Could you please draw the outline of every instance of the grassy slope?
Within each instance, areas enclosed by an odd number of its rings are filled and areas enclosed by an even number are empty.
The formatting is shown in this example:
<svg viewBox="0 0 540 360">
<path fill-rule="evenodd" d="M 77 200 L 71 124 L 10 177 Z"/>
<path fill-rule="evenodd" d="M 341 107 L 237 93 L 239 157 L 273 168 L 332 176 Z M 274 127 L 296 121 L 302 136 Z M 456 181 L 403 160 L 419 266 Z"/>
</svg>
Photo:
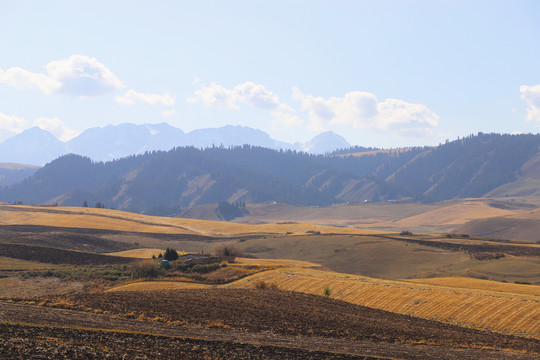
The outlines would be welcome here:
<svg viewBox="0 0 540 360">
<path fill-rule="evenodd" d="M 152 233 L 177 234 L 193 234 L 213 236 L 223 236 L 270 233 L 275 234 L 284 234 L 288 232 L 295 234 L 304 234 L 309 231 L 334 232 L 357 234 L 377 233 L 377 231 L 343 228 L 338 229 L 326 226 L 303 223 L 285 223 L 254 225 L 248 225 L 228 222 L 149 216 L 115 210 L 73 207 L 47 207 L 16 205 L 5 205 L 0 205 L 0 225 L 42 225 L 47 226 L 52 224 L 59 227 L 68 227 L 89 228 Z"/>
<path fill-rule="evenodd" d="M 439 278 L 404 280 L 410 282 L 417 283 L 451 287 L 485 290 L 519 294 L 538 296 L 540 296 L 540 286 L 534 286 L 493 281 L 462 277 L 441 277 Z"/>
<path fill-rule="evenodd" d="M 346 226 L 389 231 L 400 231 L 405 229 L 417 232 L 442 233 L 451 232 L 454 228 L 472 220 L 520 214 L 529 210 L 517 207 L 499 208 L 491 206 L 492 200 L 486 199 L 464 199 L 443 202 L 435 204 L 405 203 L 377 203 L 338 205 L 324 208 L 310 207 L 298 207 L 281 204 L 258 204 L 248 206 L 249 216 L 234 219 L 235 222 L 248 223 L 254 224 L 268 222 L 296 221 L 337 226 Z M 198 212 L 192 209 L 191 216 L 204 216 L 204 211 Z"/>
<path fill-rule="evenodd" d="M 475 236 L 488 237 L 502 239 L 512 239 L 530 241 L 538 241 L 538 234 L 540 231 L 540 209 L 532 210 L 508 215 L 482 219 L 474 219 L 458 227 L 456 231 L 465 232 Z"/>
<path fill-rule="evenodd" d="M 478 260 L 461 251 L 455 251 L 374 236 L 359 236 L 343 235 L 325 236 L 325 235 L 287 237 L 283 236 L 249 239 L 236 244 L 247 253 L 252 254 L 259 258 L 282 259 L 291 259 L 315 262 L 336 271 L 390 279 L 460 276 L 466 276 L 512 282 L 519 280 L 540 284 L 540 259 L 536 257 L 525 257 L 507 256 L 500 259 Z M 482 244 L 482 241 L 443 238 L 450 243 L 465 243 Z M 437 241 L 444 239 L 432 238 Z"/>
<path fill-rule="evenodd" d="M 84 208 L 16 206 L 4 205 L 0 207 L 0 224 L 28 224 L 115 229 L 125 231 L 152 231 L 165 233 L 202 234 L 224 234 L 223 238 L 210 242 L 193 241 L 188 239 L 157 239 L 143 235 L 145 233 L 112 235 L 109 239 L 139 243 L 143 247 L 163 249 L 172 246 L 181 251 L 212 252 L 215 247 L 225 242 L 231 242 L 245 251 L 260 258 L 291 259 L 317 262 L 333 270 L 392 279 L 433 277 L 438 276 L 468 276 L 512 282 L 517 280 L 540 283 L 540 262 L 537 258 L 507 257 L 503 259 L 482 261 L 471 259 L 466 253 L 399 241 L 368 236 L 285 236 L 284 233 L 304 234 L 308 231 L 321 231 L 325 233 L 349 233 L 353 235 L 381 234 L 381 232 L 348 228 L 328 227 L 288 221 L 276 224 L 250 225 L 222 222 L 172 218 L 153 217 L 113 210 Z M 370 209 L 381 214 L 388 211 L 392 217 L 396 214 L 389 211 L 393 204 L 382 204 Z M 237 240 L 227 238 L 236 234 L 259 234 L 257 238 Z M 471 205 L 455 206 L 469 209 L 475 202 Z M 481 210 L 485 206 L 478 202 Z M 405 215 L 417 212 L 413 210 Z M 475 241 L 465 240 L 470 243 Z"/>
<path fill-rule="evenodd" d="M 117 252 L 107 253 L 104 255 L 116 256 L 120 257 L 137 258 L 143 259 L 146 258 L 152 258 L 152 256 L 158 257 L 161 253 L 162 255 L 166 252 L 165 251 L 164 249 L 155 249 L 144 248 L 140 249 L 136 249 Z"/>
</svg>

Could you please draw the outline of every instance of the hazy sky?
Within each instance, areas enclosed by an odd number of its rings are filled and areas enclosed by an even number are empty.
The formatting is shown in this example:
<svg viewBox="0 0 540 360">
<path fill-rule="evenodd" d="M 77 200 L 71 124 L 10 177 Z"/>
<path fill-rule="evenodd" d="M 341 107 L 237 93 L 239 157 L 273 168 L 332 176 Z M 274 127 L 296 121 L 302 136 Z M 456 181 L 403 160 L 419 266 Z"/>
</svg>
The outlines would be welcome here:
<svg viewBox="0 0 540 360">
<path fill-rule="evenodd" d="M 201 1 L 44 1 L 0 0 L 0 141 L 25 129 L 36 125 L 50 130 L 59 138 L 66 140 L 91 127 L 130 122 L 141 124 L 167 122 L 186 131 L 229 124 L 243 125 L 264 130 L 277 139 L 290 142 L 307 140 L 322 131 L 334 130 L 353 144 L 386 147 L 435 144 L 479 132 L 540 132 L 540 1 L 405 1 L 294 1 Z"/>
</svg>

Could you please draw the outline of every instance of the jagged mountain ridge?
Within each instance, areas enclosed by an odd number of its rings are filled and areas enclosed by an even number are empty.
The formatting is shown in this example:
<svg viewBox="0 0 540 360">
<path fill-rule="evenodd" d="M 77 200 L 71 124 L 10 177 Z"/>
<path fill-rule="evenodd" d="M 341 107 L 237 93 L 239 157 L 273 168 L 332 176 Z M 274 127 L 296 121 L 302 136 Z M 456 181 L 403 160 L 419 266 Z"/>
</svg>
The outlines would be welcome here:
<svg viewBox="0 0 540 360">
<path fill-rule="evenodd" d="M 308 152 L 314 154 L 321 154 L 350 146 L 346 140 L 337 134 L 330 132 L 324 133 L 304 144 L 300 143 L 291 144 L 274 140 L 264 131 L 242 126 L 233 126 L 229 125 L 219 128 L 200 129 L 185 133 L 180 129 L 165 123 L 136 125 L 128 123 L 91 128 L 86 130 L 78 136 L 66 142 L 60 141 L 47 131 L 34 127 L 0 143 L 0 161 L 38 165 L 43 165 L 63 155 L 70 153 L 86 156 L 96 161 L 108 161 L 142 153 L 149 151 L 161 150 L 166 151 L 175 147 L 190 146 L 201 148 L 216 146 L 240 146 L 245 144 L 273 149 L 288 149 Z"/>
</svg>

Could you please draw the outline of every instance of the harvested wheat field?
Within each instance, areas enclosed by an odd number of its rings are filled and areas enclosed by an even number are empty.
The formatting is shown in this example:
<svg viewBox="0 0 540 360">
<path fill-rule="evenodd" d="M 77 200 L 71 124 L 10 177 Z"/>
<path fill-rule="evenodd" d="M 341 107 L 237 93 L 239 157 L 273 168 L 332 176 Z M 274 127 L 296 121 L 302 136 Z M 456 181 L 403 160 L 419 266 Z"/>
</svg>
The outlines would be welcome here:
<svg viewBox="0 0 540 360">
<path fill-rule="evenodd" d="M 163 255 L 166 251 L 162 249 L 153 249 L 144 248 L 140 249 L 135 249 L 116 252 L 107 253 L 104 255 L 133 258 L 144 259 L 148 259 L 153 257 L 153 256 L 157 257 L 161 254 Z"/>
<path fill-rule="evenodd" d="M 212 286 L 200 283 L 179 281 L 144 281 L 142 282 L 136 282 L 118 286 L 107 290 L 106 292 L 127 291 L 159 290 L 182 289 L 199 289 L 208 288 Z"/>
<path fill-rule="evenodd" d="M 540 300 L 539 296 L 473 289 L 468 289 L 377 279 L 311 269 L 283 268 L 256 274 L 227 285 L 235 288 L 256 287 L 257 283 L 262 281 L 269 284 L 276 284 L 280 289 L 322 295 L 326 286 L 330 289 L 331 297 L 353 303 L 377 309 L 479 329 L 540 339 Z"/>
<path fill-rule="evenodd" d="M 441 277 L 439 278 L 435 278 L 407 280 L 402 280 L 404 281 L 416 283 L 442 286 L 451 287 L 483 290 L 496 291 L 506 293 L 513 293 L 518 294 L 531 295 L 540 297 L 540 287 L 538 286 L 508 283 L 464 277 Z"/>
<path fill-rule="evenodd" d="M 509 210 L 496 207 L 490 206 L 488 201 L 484 199 L 467 199 L 465 201 L 449 205 L 441 208 L 428 211 L 424 213 L 401 219 L 394 224 L 400 227 L 434 226 L 432 224 L 443 225 L 450 225 L 455 226 L 463 224 L 471 220 L 478 219 L 511 215 L 518 213 L 525 213 L 527 209 L 515 209 Z"/>
<path fill-rule="evenodd" d="M 316 263 L 304 261 L 297 260 L 283 259 L 263 259 L 241 258 L 236 258 L 235 263 L 230 266 L 253 266 L 276 267 L 287 267 L 310 268 L 318 268 L 322 266 Z"/>
</svg>

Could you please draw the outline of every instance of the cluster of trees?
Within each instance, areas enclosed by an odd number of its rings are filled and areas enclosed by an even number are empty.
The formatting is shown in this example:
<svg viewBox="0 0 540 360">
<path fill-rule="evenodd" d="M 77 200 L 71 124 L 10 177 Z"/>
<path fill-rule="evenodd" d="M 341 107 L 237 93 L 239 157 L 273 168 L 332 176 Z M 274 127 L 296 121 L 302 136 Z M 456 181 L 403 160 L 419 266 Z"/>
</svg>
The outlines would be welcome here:
<svg viewBox="0 0 540 360">
<path fill-rule="evenodd" d="M 227 221 L 231 220 L 235 218 L 244 216 L 247 211 L 245 202 L 240 202 L 230 203 L 226 201 L 220 201 L 218 204 L 216 209 L 218 216 Z"/>
<path fill-rule="evenodd" d="M 105 209 L 106 207 L 104 203 L 98 202 L 97 202 L 94 207 L 97 208 L 103 208 Z M 86 200 L 84 201 L 82 206 L 84 207 L 88 207 L 88 203 Z"/>
<path fill-rule="evenodd" d="M 179 255 L 177 251 L 173 248 L 168 248 L 168 246 L 164 254 L 160 253 L 158 256 L 159 259 L 162 259 L 170 261 L 174 261 L 179 259 Z M 155 259 L 155 255 L 153 255 L 153 259 Z"/>
</svg>

